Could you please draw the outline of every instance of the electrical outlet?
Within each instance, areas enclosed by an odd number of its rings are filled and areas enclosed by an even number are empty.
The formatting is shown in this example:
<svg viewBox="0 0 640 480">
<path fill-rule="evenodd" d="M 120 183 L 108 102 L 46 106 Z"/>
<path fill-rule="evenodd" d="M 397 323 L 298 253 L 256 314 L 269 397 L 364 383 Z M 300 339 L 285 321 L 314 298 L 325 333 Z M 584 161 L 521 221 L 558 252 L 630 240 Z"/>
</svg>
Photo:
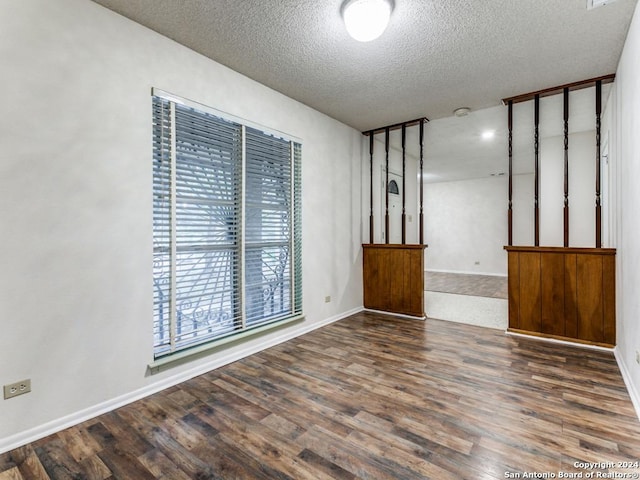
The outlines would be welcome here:
<svg viewBox="0 0 640 480">
<path fill-rule="evenodd" d="M 27 379 L 4 386 L 4 400 L 8 399 L 24 394 L 31 392 L 31 379 Z"/>
<path fill-rule="evenodd" d="M 327 303 L 331 302 L 331 296 L 325 296 L 325 303 Z"/>
</svg>

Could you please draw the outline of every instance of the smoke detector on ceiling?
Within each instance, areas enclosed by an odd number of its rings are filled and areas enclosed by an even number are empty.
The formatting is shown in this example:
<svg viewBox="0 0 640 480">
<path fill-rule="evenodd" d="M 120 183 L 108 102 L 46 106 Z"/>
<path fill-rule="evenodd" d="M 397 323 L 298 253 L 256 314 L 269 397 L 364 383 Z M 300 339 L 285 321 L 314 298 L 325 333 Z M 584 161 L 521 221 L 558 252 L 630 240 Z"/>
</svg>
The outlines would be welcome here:
<svg viewBox="0 0 640 480">
<path fill-rule="evenodd" d="M 467 107 L 461 107 L 454 110 L 453 113 L 456 117 L 462 117 L 468 115 L 471 111 L 471 109 Z"/>
<path fill-rule="evenodd" d="M 599 7 L 612 3 L 613 3 L 617 0 L 587 0 L 587 10 L 591 10 L 595 8 Z"/>
</svg>

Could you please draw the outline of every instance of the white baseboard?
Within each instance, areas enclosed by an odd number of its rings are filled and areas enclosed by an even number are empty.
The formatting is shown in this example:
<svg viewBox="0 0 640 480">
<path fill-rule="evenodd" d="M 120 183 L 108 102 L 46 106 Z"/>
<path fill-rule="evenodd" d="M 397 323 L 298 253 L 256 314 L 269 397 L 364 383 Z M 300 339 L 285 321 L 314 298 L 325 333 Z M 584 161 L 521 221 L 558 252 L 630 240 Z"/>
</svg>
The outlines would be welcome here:
<svg viewBox="0 0 640 480">
<path fill-rule="evenodd" d="M 418 317 L 420 316 L 414 316 L 403 314 L 385 311 L 365 308 L 364 307 L 363 311 L 379 314 L 387 315 L 409 319 L 416 320 L 422 320 L 422 321 L 426 320 L 426 316 Z"/>
<path fill-rule="evenodd" d="M 640 395 L 631 380 L 631 376 L 624 361 L 622 357 L 619 353 L 618 346 L 614 350 L 614 354 L 621 373 L 629 394 L 637 416 L 640 421 Z"/>
<path fill-rule="evenodd" d="M 172 376 L 166 377 L 144 387 L 52 421 L 11 436 L 0 439 L 0 454 L 4 453 L 106 413 L 163 390 L 220 367 L 320 328 L 362 311 L 364 307 L 358 307 L 310 325 L 303 324 L 296 327 L 283 329 L 280 334 L 269 338 L 268 342 L 256 346 L 254 342 L 245 348 L 235 349 L 224 355 L 219 355 L 211 362 L 200 364 L 196 367 Z"/>
<path fill-rule="evenodd" d="M 570 341 L 547 337 L 535 335 L 529 335 L 525 333 L 514 332 L 505 330 L 505 334 L 510 336 L 514 336 L 524 338 L 535 341 L 539 341 L 549 343 L 553 343 L 563 345 L 591 350 L 611 352 L 613 351 L 613 348 L 585 343 L 574 342 Z"/>
<path fill-rule="evenodd" d="M 425 269 L 426 272 L 441 273 L 459 274 L 472 275 L 480 275 L 487 276 L 502 277 L 507 278 L 507 274 L 487 272 L 471 271 L 448 270 L 434 269 Z"/>
</svg>

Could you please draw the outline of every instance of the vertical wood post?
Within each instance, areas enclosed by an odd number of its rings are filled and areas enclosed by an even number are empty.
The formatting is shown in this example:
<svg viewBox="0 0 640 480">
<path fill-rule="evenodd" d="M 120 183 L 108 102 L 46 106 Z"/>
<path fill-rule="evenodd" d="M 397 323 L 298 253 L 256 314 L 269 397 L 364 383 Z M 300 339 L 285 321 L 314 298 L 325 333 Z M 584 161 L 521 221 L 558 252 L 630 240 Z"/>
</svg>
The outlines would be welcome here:
<svg viewBox="0 0 640 480">
<path fill-rule="evenodd" d="M 540 97 L 537 93 L 534 98 L 534 154 L 535 158 L 534 181 L 534 245 L 538 247 L 540 242 L 539 239 L 540 228 L 539 221 L 539 153 L 539 103 Z"/>
<path fill-rule="evenodd" d="M 401 243 L 406 245 L 406 195 L 405 188 L 406 184 L 405 180 L 406 170 L 406 124 L 403 124 L 401 132 L 402 136 L 401 143 L 402 141 L 402 205 L 401 228 Z"/>
<path fill-rule="evenodd" d="M 384 187 L 385 191 L 385 243 L 389 245 L 389 178 L 389 127 L 385 127 L 385 168 L 386 172 L 385 177 L 385 183 Z"/>
<path fill-rule="evenodd" d="M 601 155 L 600 151 L 601 143 L 601 119 L 602 97 L 602 81 L 598 80 L 596 83 L 596 208 L 595 212 L 596 216 L 596 248 L 602 248 L 602 225 L 601 202 Z"/>
<path fill-rule="evenodd" d="M 420 174 L 419 178 L 420 184 L 420 196 L 419 203 L 420 201 L 419 209 L 420 207 L 419 216 L 419 244 L 422 245 L 424 244 L 424 229 L 423 206 L 423 199 L 424 195 L 423 188 L 424 183 L 423 176 L 423 167 L 424 153 L 423 149 L 424 131 L 424 119 L 421 119 L 419 126 L 419 134 L 420 156 Z"/>
<path fill-rule="evenodd" d="M 568 155 L 569 147 L 569 129 L 568 125 L 569 117 L 569 88 L 565 87 L 563 90 L 563 99 L 564 106 L 563 110 L 564 128 L 564 206 L 563 215 L 564 243 L 564 247 L 569 247 L 569 159 Z"/>
<path fill-rule="evenodd" d="M 513 101 L 509 99 L 508 106 L 508 173 L 509 177 L 508 182 L 508 245 L 513 246 L 513 212 L 512 208 L 513 192 Z"/>
<path fill-rule="evenodd" d="M 372 245 L 374 242 L 374 224 L 373 201 L 374 196 L 373 193 L 373 164 L 374 142 L 374 134 L 371 130 L 369 137 L 370 168 L 370 206 L 369 229 L 369 240 Z"/>
</svg>

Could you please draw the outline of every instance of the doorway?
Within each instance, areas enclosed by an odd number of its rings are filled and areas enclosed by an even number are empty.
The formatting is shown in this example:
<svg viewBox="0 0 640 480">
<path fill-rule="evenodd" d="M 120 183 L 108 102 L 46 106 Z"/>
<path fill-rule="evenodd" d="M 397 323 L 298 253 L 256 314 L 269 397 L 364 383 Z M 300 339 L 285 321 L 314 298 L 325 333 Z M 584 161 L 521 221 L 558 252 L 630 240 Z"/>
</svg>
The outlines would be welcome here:
<svg viewBox="0 0 640 480">
<path fill-rule="evenodd" d="M 389 174 L 388 183 L 386 187 L 389 193 L 389 243 L 394 244 L 402 244 L 402 175 L 389 169 Z M 384 218 L 386 211 L 386 192 L 385 187 L 386 179 L 386 169 L 382 165 L 382 182 L 381 209 L 383 222 L 381 222 L 382 232 L 382 242 L 386 244 L 386 236 Z"/>
</svg>

